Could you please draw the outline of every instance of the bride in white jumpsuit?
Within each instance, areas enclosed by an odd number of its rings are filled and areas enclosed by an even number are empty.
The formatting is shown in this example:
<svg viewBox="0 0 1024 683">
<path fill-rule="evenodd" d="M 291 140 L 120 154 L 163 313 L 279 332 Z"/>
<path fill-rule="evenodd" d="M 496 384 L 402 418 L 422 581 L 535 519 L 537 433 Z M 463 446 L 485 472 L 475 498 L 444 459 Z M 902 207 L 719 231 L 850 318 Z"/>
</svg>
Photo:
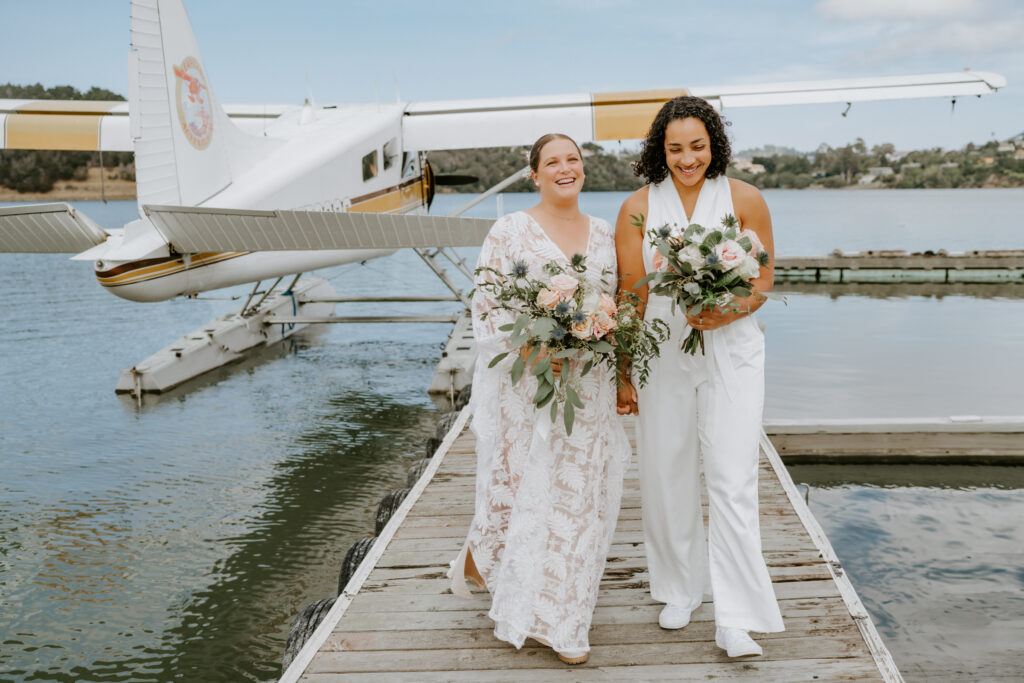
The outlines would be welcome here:
<svg viewBox="0 0 1024 683">
<path fill-rule="evenodd" d="M 764 338 L 752 314 L 773 282 L 770 265 L 754 281 L 755 295 L 736 302 L 740 311 L 717 310 L 689 318 L 664 296 L 647 295 L 646 286 L 636 290 L 647 300 L 645 318 L 658 317 L 670 324 L 671 336 L 652 363 L 649 382 L 637 393 L 630 385 L 619 392 L 619 413 L 638 413 L 638 444 L 644 531 L 652 598 L 667 604 L 658 622 L 665 628 L 683 628 L 706 594 L 713 595 L 717 643 L 732 656 L 761 655 L 761 648 L 749 638 L 748 631 L 773 632 L 785 630 L 761 550 L 757 492 L 758 460 L 764 389 Z M 728 213 L 737 217 L 744 229 L 755 231 L 771 254 L 773 250 L 770 219 L 761 194 L 751 186 L 724 176 L 730 150 L 719 115 L 700 98 L 682 97 L 668 102 L 654 121 L 636 171 L 652 182 L 627 199 L 620 214 L 616 236 L 621 287 L 628 288 L 652 268 L 653 251 L 647 232 L 668 225 L 676 235 L 692 223 L 715 228 Z M 691 328 L 703 329 L 705 352 L 691 355 L 679 350 Z M 700 484 L 701 462 L 709 501 L 707 539 L 702 518 Z M 641 229 L 631 216 L 645 216 Z"/>
</svg>

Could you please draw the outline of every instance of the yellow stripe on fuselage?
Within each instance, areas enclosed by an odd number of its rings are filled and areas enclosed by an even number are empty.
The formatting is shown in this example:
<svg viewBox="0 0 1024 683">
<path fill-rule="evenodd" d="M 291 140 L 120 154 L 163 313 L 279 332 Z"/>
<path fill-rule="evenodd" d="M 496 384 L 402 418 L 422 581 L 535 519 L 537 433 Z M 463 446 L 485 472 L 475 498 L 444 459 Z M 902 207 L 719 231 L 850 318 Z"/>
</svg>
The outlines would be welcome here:
<svg viewBox="0 0 1024 683">
<path fill-rule="evenodd" d="M 101 285 L 108 287 L 137 283 L 208 265 L 244 255 L 251 252 L 207 252 L 193 255 L 187 269 L 182 258 L 175 259 L 164 263 L 144 266 L 123 271 L 111 276 L 105 276 L 97 271 L 96 276 Z"/>
</svg>

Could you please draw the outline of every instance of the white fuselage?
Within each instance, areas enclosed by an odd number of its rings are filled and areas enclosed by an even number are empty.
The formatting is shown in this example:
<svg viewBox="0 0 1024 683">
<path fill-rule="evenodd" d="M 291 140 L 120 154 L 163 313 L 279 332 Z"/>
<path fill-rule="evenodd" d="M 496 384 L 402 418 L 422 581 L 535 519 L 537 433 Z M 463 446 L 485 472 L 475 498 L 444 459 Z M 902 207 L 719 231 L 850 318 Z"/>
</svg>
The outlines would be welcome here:
<svg viewBox="0 0 1024 683">
<path fill-rule="evenodd" d="M 267 127 L 266 136 L 281 142 L 269 154 L 256 160 L 225 188 L 197 205 L 208 207 L 251 209 L 281 209 L 397 213 L 426 212 L 427 188 L 418 153 L 403 151 L 401 129 L 402 108 L 398 105 L 361 105 L 315 110 L 309 106 L 286 113 Z M 173 247 L 157 236 L 156 229 L 145 217 L 126 226 L 123 242 L 152 245 L 144 254 L 133 253 L 131 258 L 119 259 L 116 249 L 95 264 L 96 277 L 102 285 L 117 296 L 136 301 L 155 301 L 387 255 L 391 251 L 351 250 L 255 252 L 222 252 L 184 255 L 172 252 Z"/>
</svg>

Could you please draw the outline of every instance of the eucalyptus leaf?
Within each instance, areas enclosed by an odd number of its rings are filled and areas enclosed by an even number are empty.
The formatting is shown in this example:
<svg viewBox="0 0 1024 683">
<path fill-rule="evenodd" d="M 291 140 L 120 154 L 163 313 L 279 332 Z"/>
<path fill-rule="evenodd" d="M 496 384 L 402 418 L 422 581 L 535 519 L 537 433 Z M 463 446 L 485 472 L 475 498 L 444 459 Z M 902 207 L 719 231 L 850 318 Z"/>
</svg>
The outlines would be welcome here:
<svg viewBox="0 0 1024 683">
<path fill-rule="evenodd" d="M 544 399 L 548 397 L 554 393 L 554 387 L 542 381 L 538 383 L 538 388 L 533 399 L 534 404 L 538 407 L 541 407 L 545 403 Z"/>
<path fill-rule="evenodd" d="M 557 414 L 558 402 L 556 401 L 552 401 L 550 411 L 550 418 L 553 424 L 557 418 Z"/>
<path fill-rule="evenodd" d="M 593 342 L 590 346 L 593 351 L 597 353 L 610 353 L 614 351 L 614 347 L 606 341 L 602 340 L 601 341 Z"/>
<path fill-rule="evenodd" d="M 523 374 L 525 369 L 525 364 L 521 356 L 518 355 L 511 369 L 511 375 L 512 383 L 515 384 L 519 381 Z"/>
<path fill-rule="evenodd" d="M 488 366 L 489 368 L 493 368 L 505 358 L 508 356 L 509 352 L 504 352 L 495 356 L 490 362 Z"/>
<path fill-rule="evenodd" d="M 509 323 L 499 326 L 498 330 L 501 331 L 510 331 L 514 328 L 514 324 L 512 323 Z"/>
<path fill-rule="evenodd" d="M 574 406 L 581 409 L 584 407 L 582 402 L 577 393 L 571 386 L 566 386 L 567 405 L 576 405 Z"/>
<path fill-rule="evenodd" d="M 594 365 L 594 361 L 589 359 L 583 367 L 581 373 L 581 377 L 587 375 Z"/>
<path fill-rule="evenodd" d="M 567 435 L 571 435 L 574 421 L 574 415 L 575 411 L 572 404 L 566 401 L 563 411 L 563 417 Z"/>
<path fill-rule="evenodd" d="M 752 251 L 752 242 L 748 236 L 741 236 L 737 241 L 744 250 L 748 252 Z"/>
<path fill-rule="evenodd" d="M 530 316 L 524 313 L 519 316 L 514 323 L 513 334 L 518 334 L 522 332 L 529 324 L 531 319 Z"/>
<path fill-rule="evenodd" d="M 738 286 L 732 288 L 729 290 L 735 297 L 740 298 L 745 298 L 751 296 L 751 290 L 745 287 Z"/>
<path fill-rule="evenodd" d="M 533 367 L 532 373 L 536 376 L 540 376 L 546 372 L 550 367 L 550 357 L 545 357 L 536 363 Z"/>
<path fill-rule="evenodd" d="M 577 354 L 579 352 L 573 348 L 568 348 L 559 351 L 552 354 L 552 357 L 560 359 L 568 358 Z"/>
<path fill-rule="evenodd" d="M 556 321 L 552 318 L 548 317 L 544 317 L 537 320 L 533 325 L 532 332 L 535 337 L 546 340 L 549 338 L 552 331 L 556 325 Z"/>
</svg>

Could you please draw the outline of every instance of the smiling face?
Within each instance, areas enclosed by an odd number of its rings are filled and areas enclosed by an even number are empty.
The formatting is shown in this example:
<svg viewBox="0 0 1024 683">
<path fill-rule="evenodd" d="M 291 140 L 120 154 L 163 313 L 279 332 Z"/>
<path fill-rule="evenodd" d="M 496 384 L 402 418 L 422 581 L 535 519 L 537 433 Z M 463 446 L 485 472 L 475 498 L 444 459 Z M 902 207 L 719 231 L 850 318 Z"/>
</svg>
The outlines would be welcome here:
<svg viewBox="0 0 1024 683">
<path fill-rule="evenodd" d="M 582 189 L 584 178 L 582 156 L 576 146 L 571 140 L 556 138 L 544 144 L 539 153 L 537 168 L 531 174 L 543 197 L 558 200 L 574 199 Z"/>
<path fill-rule="evenodd" d="M 664 147 L 666 164 L 674 180 L 681 185 L 692 187 L 702 182 L 712 158 L 709 134 L 703 122 L 695 116 L 673 120 L 666 126 Z"/>
</svg>

